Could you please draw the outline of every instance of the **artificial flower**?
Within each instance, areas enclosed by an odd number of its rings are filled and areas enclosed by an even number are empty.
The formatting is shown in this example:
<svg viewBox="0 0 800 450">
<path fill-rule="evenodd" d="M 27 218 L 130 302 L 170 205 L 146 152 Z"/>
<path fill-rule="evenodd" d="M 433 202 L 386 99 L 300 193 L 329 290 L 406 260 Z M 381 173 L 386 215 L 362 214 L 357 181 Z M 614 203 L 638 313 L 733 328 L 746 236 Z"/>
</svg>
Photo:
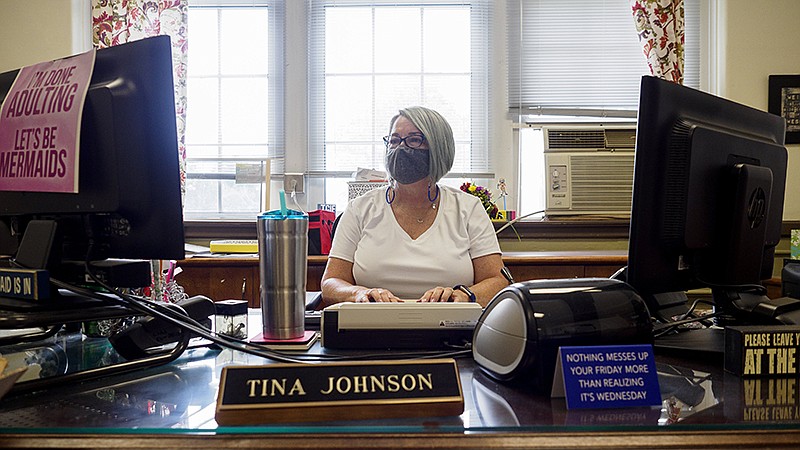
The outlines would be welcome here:
<svg viewBox="0 0 800 450">
<path fill-rule="evenodd" d="M 497 217 L 499 209 L 491 200 L 492 195 L 490 191 L 484 187 L 475 185 L 471 183 L 467 182 L 462 184 L 460 188 L 461 190 L 479 198 L 489 217 L 493 219 Z"/>
</svg>

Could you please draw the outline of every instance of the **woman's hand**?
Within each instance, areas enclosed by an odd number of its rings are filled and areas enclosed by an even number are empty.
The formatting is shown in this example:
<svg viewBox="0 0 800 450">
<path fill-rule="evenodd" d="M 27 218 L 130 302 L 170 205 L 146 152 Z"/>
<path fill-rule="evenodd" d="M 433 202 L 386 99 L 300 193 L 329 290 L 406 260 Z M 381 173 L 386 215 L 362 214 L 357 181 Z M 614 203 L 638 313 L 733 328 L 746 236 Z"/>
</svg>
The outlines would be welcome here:
<svg viewBox="0 0 800 450">
<path fill-rule="evenodd" d="M 331 256 L 328 260 L 325 271 L 322 278 L 321 285 L 323 300 L 323 308 L 330 305 L 341 302 L 359 302 L 363 303 L 372 302 L 401 302 L 402 300 L 394 295 L 391 291 L 381 288 L 369 288 L 362 286 L 356 285 L 352 273 L 353 263 L 340 259 Z"/>
<path fill-rule="evenodd" d="M 460 301 L 454 293 L 453 289 L 449 287 L 444 287 L 438 286 L 425 292 L 422 296 L 418 301 L 421 302 L 441 302 Z"/>
<path fill-rule="evenodd" d="M 370 288 L 368 289 L 362 289 L 356 294 L 355 301 L 359 303 L 376 302 L 402 302 L 402 300 L 394 295 L 391 291 L 381 288 Z"/>
</svg>

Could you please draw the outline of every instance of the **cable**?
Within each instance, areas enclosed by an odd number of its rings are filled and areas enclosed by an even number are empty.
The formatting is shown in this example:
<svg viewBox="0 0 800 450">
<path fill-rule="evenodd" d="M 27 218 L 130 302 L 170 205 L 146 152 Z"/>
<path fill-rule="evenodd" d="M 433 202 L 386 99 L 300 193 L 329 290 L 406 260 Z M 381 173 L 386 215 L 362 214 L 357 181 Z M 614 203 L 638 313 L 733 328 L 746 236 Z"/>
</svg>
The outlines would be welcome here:
<svg viewBox="0 0 800 450">
<path fill-rule="evenodd" d="M 299 354 L 295 357 L 310 361 L 326 360 L 324 361 L 357 360 L 390 359 L 394 360 L 409 359 L 418 359 L 453 358 L 455 359 L 472 355 L 472 351 L 464 349 L 455 351 L 425 350 L 421 350 L 402 352 L 393 351 L 389 352 L 382 352 L 363 354 L 337 354 L 313 355 L 307 354 L 305 355 Z"/>
<path fill-rule="evenodd" d="M 297 200 L 296 195 L 296 181 L 293 180 L 292 193 L 291 191 L 290 197 L 297 208 L 298 210 L 304 214 L 307 214 L 307 211 L 306 211 L 302 208 Z"/>
<path fill-rule="evenodd" d="M 687 318 L 694 313 L 694 311 L 697 307 L 698 305 L 702 303 L 707 304 L 711 306 L 715 306 L 715 305 L 712 300 L 711 302 L 705 299 L 699 298 L 694 300 L 692 304 L 689 308 L 687 312 L 683 314 L 679 320 L 683 320 Z"/>
<path fill-rule="evenodd" d="M 126 294 L 108 285 L 100 279 L 89 269 L 87 264 L 87 273 L 94 282 L 116 295 L 118 299 L 110 298 L 123 306 L 128 306 L 135 310 L 144 314 L 162 319 L 177 326 L 183 330 L 193 333 L 214 343 L 224 347 L 281 362 L 296 363 L 305 362 L 262 348 L 256 348 L 252 345 L 226 338 L 208 329 L 189 317 L 171 308 L 166 307 L 166 303 L 159 304 L 150 300 Z"/>
<path fill-rule="evenodd" d="M 700 322 L 707 327 L 711 325 L 708 320 L 722 315 L 719 312 L 697 316 L 693 314 L 699 304 L 703 303 L 714 306 L 714 303 L 703 298 L 699 298 L 694 300 L 691 305 L 685 313 L 681 315 L 679 319 L 672 321 L 665 321 L 659 326 L 654 327 L 653 332 L 654 338 L 657 338 L 676 330 L 679 326 L 691 323 Z"/>
<path fill-rule="evenodd" d="M 45 329 L 45 327 L 37 327 L 43 331 L 8 336 L 0 338 L 0 346 L 30 342 L 43 340 L 51 337 L 57 334 L 62 328 L 64 324 L 57 324 Z"/>
<path fill-rule="evenodd" d="M 215 333 L 189 317 L 162 303 L 124 293 L 108 285 L 96 276 L 87 263 L 86 270 L 92 280 L 108 291 L 116 295 L 118 299 L 112 299 L 123 306 L 128 306 L 147 315 L 158 317 L 223 347 L 281 362 L 298 363 L 308 364 L 310 360 L 317 361 L 351 359 L 373 359 L 377 357 L 394 359 L 417 358 L 439 358 L 464 356 L 472 351 L 465 349 L 447 352 L 424 352 L 388 353 L 361 355 L 316 355 L 312 358 L 291 356 L 251 343 Z M 108 301 L 109 297 L 81 289 L 76 293 Z M 66 289 L 75 287 L 64 284 Z"/>
<path fill-rule="evenodd" d="M 97 278 L 92 272 L 88 271 L 89 276 L 97 283 L 105 289 L 113 293 L 117 298 L 81 288 L 55 279 L 51 279 L 57 286 L 77 294 L 127 307 L 142 314 L 160 318 L 223 347 L 281 362 L 308 364 L 313 361 L 328 361 L 370 359 L 381 358 L 390 359 L 462 357 L 471 354 L 471 350 L 460 350 L 452 352 L 432 351 L 421 351 L 398 353 L 376 353 L 356 355 L 297 355 L 289 356 L 262 346 L 215 333 L 188 317 L 162 303 L 124 293 L 106 284 Z"/>
<path fill-rule="evenodd" d="M 168 307 L 166 303 L 162 303 L 124 293 L 108 285 L 97 277 L 87 262 L 85 266 L 86 272 L 92 280 L 108 292 L 102 293 L 83 288 L 51 278 L 51 282 L 58 287 L 83 296 L 99 300 L 105 303 L 125 307 L 130 310 L 145 315 L 159 318 L 175 325 L 184 330 L 195 334 L 219 345 L 263 357 L 283 362 L 303 362 L 281 354 L 265 349 L 224 338 L 208 329 L 201 324 L 177 310 L 173 307 Z"/>
<path fill-rule="evenodd" d="M 261 346 L 214 332 L 190 317 L 176 304 L 153 301 L 147 298 L 126 293 L 109 285 L 97 276 L 90 264 L 93 245 L 91 241 L 84 266 L 85 271 L 91 280 L 107 292 L 100 292 L 71 284 L 51 277 L 50 281 L 57 287 L 81 296 L 94 299 L 108 305 L 120 306 L 132 312 L 161 319 L 178 327 L 182 330 L 196 335 L 222 347 L 280 362 L 307 364 L 311 362 L 379 358 L 390 359 L 463 357 L 472 352 L 464 347 L 458 347 L 453 351 L 420 351 L 397 353 L 376 353 L 356 355 L 289 355 Z M 13 264 L 18 267 L 24 266 L 12 260 Z"/>
<path fill-rule="evenodd" d="M 498 234 L 506 228 L 513 225 L 514 224 L 523 219 L 529 217 L 533 215 L 542 213 L 547 212 L 544 210 L 539 210 L 516 218 L 511 221 L 508 222 L 501 227 L 496 231 L 496 234 Z"/>
<path fill-rule="evenodd" d="M 680 320 L 663 324 L 661 326 L 657 326 L 653 328 L 653 334 L 654 338 L 660 337 L 666 334 L 671 331 L 675 330 L 678 326 L 701 321 L 721 316 L 722 313 L 717 312 L 702 316 L 690 318 L 691 319 Z"/>
</svg>

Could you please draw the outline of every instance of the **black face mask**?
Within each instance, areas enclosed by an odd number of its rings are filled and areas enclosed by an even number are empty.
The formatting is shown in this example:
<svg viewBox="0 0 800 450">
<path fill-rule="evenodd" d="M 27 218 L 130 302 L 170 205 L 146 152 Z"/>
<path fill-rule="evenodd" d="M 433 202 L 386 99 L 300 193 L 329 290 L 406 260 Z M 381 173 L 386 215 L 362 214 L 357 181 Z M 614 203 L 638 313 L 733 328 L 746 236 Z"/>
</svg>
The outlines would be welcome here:
<svg viewBox="0 0 800 450">
<path fill-rule="evenodd" d="M 391 177 L 401 184 L 411 184 L 421 180 L 429 176 L 430 169 L 429 168 L 429 150 L 413 149 L 402 146 L 393 149 L 389 149 L 386 155 L 386 167 Z"/>
</svg>

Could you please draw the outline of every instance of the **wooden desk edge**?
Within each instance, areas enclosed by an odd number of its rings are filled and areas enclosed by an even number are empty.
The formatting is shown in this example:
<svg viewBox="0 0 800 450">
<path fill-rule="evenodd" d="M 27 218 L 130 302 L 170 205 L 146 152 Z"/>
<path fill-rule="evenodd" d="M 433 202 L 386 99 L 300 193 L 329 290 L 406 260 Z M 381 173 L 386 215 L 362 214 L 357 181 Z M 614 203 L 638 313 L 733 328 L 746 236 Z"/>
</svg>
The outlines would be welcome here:
<svg viewBox="0 0 800 450">
<path fill-rule="evenodd" d="M 546 431 L 532 432 L 516 431 L 458 433 L 454 432 L 402 433 L 388 431 L 375 433 L 335 433 L 306 434 L 235 432 L 235 428 L 227 428 L 221 433 L 205 430 L 179 432 L 170 435 L 141 433 L 131 434 L 86 434 L 66 433 L 28 434 L 12 433 L 0 435 L 0 448 L 65 448 L 98 449 L 114 448 L 118 450 L 147 448 L 202 449 L 232 448 L 273 449 L 316 449 L 389 448 L 396 449 L 415 448 L 480 449 L 490 448 L 595 449 L 639 448 L 660 449 L 709 448 L 759 448 L 767 442 L 770 448 L 795 448 L 800 440 L 800 429 L 736 429 L 692 430 L 685 427 L 671 432 L 669 425 L 655 430 L 627 430 L 594 432 Z"/>
</svg>

